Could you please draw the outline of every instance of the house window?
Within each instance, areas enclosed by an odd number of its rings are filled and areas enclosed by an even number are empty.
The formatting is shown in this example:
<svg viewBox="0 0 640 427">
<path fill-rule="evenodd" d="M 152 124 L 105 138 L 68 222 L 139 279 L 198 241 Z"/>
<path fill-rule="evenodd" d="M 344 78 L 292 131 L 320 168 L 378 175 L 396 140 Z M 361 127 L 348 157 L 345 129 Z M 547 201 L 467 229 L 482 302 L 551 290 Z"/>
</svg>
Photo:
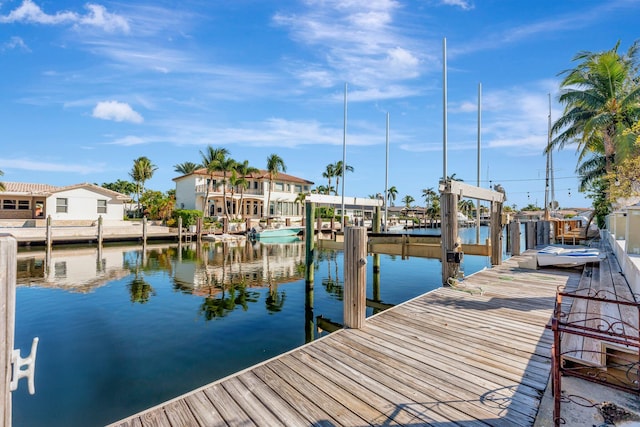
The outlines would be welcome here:
<svg viewBox="0 0 640 427">
<path fill-rule="evenodd" d="M 29 210 L 30 208 L 30 201 L 28 200 L 18 200 L 18 210 Z"/>
<path fill-rule="evenodd" d="M 102 213 L 106 214 L 107 212 L 107 200 L 103 200 L 99 199 L 98 201 L 97 199 L 97 213 Z"/>
<path fill-rule="evenodd" d="M 274 190 L 277 191 L 284 191 L 284 184 L 280 182 L 276 182 L 274 186 Z"/>
<path fill-rule="evenodd" d="M 297 193 L 301 193 L 302 191 L 302 186 L 300 185 L 295 185 L 295 192 Z"/>
<path fill-rule="evenodd" d="M 2 209 L 5 210 L 15 210 L 16 208 L 16 200 L 6 199 L 5 198 L 2 202 Z"/>
<path fill-rule="evenodd" d="M 253 188 L 256 189 L 258 189 L 258 181 L 255 181 L 253 182 L 254 186 Z"/>
<path fill-rule="evenodd" d="M 56 212 L 59 213 L 67 213 L 68 211 L 68 199 L 66 198 L 56 198 Z"/>
</svg>

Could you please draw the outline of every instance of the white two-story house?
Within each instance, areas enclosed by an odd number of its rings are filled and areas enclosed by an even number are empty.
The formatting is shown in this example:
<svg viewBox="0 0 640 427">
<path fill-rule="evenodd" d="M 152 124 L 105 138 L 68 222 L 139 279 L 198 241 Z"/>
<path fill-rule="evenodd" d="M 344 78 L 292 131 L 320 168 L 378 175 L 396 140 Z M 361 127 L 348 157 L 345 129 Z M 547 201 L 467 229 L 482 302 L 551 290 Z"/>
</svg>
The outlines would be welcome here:
<svg viewBox="0 0 640 427">
<path fill-rule="evenodd" d="M 225 217 L 224 201 L 226 197 L 228 214 L 233 218 L 254 218 L 277 217 L 299 219 L 304 216 L 304 204 L 295 201 L 300 193 L 308 193 L 313 183 L 304 179 L 283 173 L 278 173 L 271 183 L 271 191 L 269 197 L 269 173 L 265 170 L 244 177 L 247 183 L 247 187 L 229 185 L 230 173 L 227 173 L 227 180 L 225 184 L 223 172 L 216 172 L 212 175 L 203 168 L 188 174 L 172 179 L 176 184 L 176 208 L 181 209 L 204 210 L 209 217 Z M 269 198 L 269 206 L 266 205 Z"/>
</svg>

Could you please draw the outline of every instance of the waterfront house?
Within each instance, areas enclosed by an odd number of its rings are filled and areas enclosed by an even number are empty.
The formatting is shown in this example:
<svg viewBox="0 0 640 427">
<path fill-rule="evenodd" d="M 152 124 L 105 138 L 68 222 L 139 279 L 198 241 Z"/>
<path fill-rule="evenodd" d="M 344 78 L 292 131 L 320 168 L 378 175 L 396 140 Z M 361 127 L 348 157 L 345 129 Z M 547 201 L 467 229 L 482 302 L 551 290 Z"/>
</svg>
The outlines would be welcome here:
<svg viewBox="0 0 640 427">
<path fill-rule="evenodd" d="M 0 192 L 0 220 L 10 221 L 14 225 L 21 222 L 25 225 L 36 225 L 38 220 L 43 222 L 49 216 L 59 225 L 83 225 L 87 222 L 94 222 L 101 216 L 106 220 L 113 220 L 122 221 L 124 212 L 124 202 L 128 200 L 129 196 L 89 183 L 85 183 L 66 186 L 56 186 L 44 184 L 9 182 L 4 182 L 5 190 Z"/>
<path fill-rule="evenodd" d="M 309 192 L 313 182 L 280 172 L 271 183 L 271 194 L 268 208 L 266 204 L 269 197 L 269 172 L 264 170 L 245 176 L 247 187 L 243 189 L 238 185 L 234 186 L 230 185 L 229 180 L 231 173 L 227 173 L 226 182 L 222 171 L 214 172 L 213 177 L 206 169 L 202 168 L 191 173 L 177 177 L 173 179 L 176 185 L 176 207 L 180 209 L 204 210 L 209 217 L 225 217 L 224 202 L 226 198 L 228 214 L 234 218 L 249 218 L 278 217 L 296 219 L 301 219 L 304 215 L 304 205 L 295 201 L 299 194 Z"/>
</svg>

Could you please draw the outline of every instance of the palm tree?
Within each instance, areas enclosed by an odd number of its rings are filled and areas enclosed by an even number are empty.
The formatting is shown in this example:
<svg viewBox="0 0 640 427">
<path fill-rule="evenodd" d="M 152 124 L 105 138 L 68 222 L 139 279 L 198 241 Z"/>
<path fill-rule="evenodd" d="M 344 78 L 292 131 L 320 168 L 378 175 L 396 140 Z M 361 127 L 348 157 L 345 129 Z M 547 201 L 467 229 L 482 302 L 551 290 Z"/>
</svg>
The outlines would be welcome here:
<svg viewBox="0 0 640 427">
<path fill-rule="evenodd" d="M 192 162 L 188 161 L 182 163 L 174 165 L 174 171 L 180 173 L 184 175 L 190 174 L 196 170 L 201 166 Z"/>
<path fill-rule="evenodd" d="M 343 162 L 341 161 L 337 161 L 334 166 L 335 170 L 336 182 L 336 190 L 335 194 L 338 195 L 339 182 L 341 177 L 342 177 L 343 171 Z M 345 172 L 348 171 L 353 172 L 354 168 L 352 166 L 344 164 L 344 168 Z"/>
<path fill-rule="evenodd" d="M 425 200 L 425 208 L 424 215 L 425 217 L 430 207 L 434 197 L 436 196 L 436 193 L 432 187 L 421 190 L 422 191 L 422 195 Z"/>
<path fill-rule="evenodd" d="M 408 210 L 411 206 L 411 202 L 412 203 L 416 200 L 410 195 L 405 195 L 402 200 L 405 205 L 405 206 Z"/>
<path fill-rule="evenodd" d="M 640 115 L 640 86 L 637 81 L 639 41 L 635 41 L 624 56 L 618 53 L 620 41 L 609 51 L 595 53 L 586 51 L 580 52 L 572 59 L 579 64 L 574 68 L 563 72 L 566 76 L 561 83 L 562 93 L 559 98 L 560 103 L 565 105 L 563 115 L 553 124 L 551 132 L 555 137 L 546 148 L 545 152 L 555 149 L 562 149 L 567 144 L 578 144 L 579 161 L 601 144 L 605 158 L 605 169 L 608 173 L 618 151 L 624 151 L 628 139 L 622 137 L 622 131 L 632 125 Z"/>
<path fill-rule="evenodd" d="M 131 171 L 129 174 L 136 183 L 137 187 L 137 193 L 138 211 L 139 213 L 141 208 L 140 203 L 140 197 L 144 190 L 144 185 L 147 180 L 152 178 L 154 173 L 157 168 L 147 157 L 142 156 L 135 160 Z"/>
<path fill-rule="evenodd" d="M 267 204 L 265 209 L 263 213 L 266 213 L 268 217 L 270 205 L 271 192 L 272 188 L 272 183 L 274 179 L 278 176 L 279 172 L 286 172 L 286 166 L 282 158 L 276 154 L 270 154 L 267 159 L 267 169 L 269 177 L 269 183 Z"/>
<path fill-rule="evenodd" d="M 1 182 L 0 180 L 0 191 L 4 191 L 6 188 L 4 182 Z M 0 176 L 3 176 L 4 174 L 4 172 L 0 170 Z"/>
<path fill-rule="evenodd" d="M 322 173 L 322 177 L 327 178 L 328 182 L 327 187 L 332 187 L 331 184 L 332 178 L 336 176 L 336 173 L 335 164 L 332 163 L 327 165 L 325 171 Z"/>
<path fill-rule="evenodd" d="M 396 187 L 395 186 L 391 186 L 393 187 L 388 188 L 387 193 L 387 199 L 390 205 L 390 206 L 394 206 L 394 202 L 396 198 L 398 192 Z"/>
<path fill-rule="evenodd" d="M 240 201 L 241 209 L 241 215 L 246 216 L 246 213 L 244 209 L 244 205 L 243 201 L 244 197 L 244 191 L 248 188 L 249 182 L 247 179 L 248 176 L 258 173 L 260 170 L 250 165 L 248 160 L 245 160 L 241 163 L 237 163 L 235 170 L 240 174 L 242 178 L 239 182 L 241 193 Z"/>
<path fill-rule="evenodd" d="M 220 171 L 221 169 L 221 164 L 230 152 L 225 148 L 214 148 L 209 145 L 205 151 L 199 151 L 202 158 L 202 166 L 206 169 L 209 176 L 209 181 L 206 186 L 206 192 L 203 204 L 203 216 L 208 216 L 207 205 L 209 196 L 210 188 L 214 180 L 215 172 Z"/>
<path fill-rule="evenodd" d="M 227 173 L 234 171 L 237 164 L 235 160 L 229 157 L 224 157 L 226 158 L 221 159 L 219 163 L 220 170 L 223 172 L 222 186 L 223 188 L 223 201 L 225 216 L 229 219 L 229 215 L 227 203 L 227 186 L 228 182 L 227 177 Z"/>
</svg>

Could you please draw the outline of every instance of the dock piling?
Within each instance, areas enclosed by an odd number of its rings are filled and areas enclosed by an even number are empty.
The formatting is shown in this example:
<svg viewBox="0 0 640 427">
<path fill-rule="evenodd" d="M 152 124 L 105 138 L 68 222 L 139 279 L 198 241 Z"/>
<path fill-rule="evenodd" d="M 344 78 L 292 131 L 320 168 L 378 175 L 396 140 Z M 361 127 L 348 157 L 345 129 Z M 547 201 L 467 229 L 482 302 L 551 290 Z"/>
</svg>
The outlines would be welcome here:
<svg viewBox="0 0 640 427">
<path fill-rule="evenodd" d="M 5 426 L 11 426 L 12 414 L 10 383 L 12 378 L 12 353 L 14 346 L 15 304 L 15 294 L 17 263 L 16 259 L 17 249 L 17 243 L 15 238 L 8 234 L 0 234 L 0 326 L 0 369 L 2 369 L 3 381 L 0 391 L 0 404 L 2 408 L 0 412 L 0 423 Z"/>
<path fill-rule="evenodd" d="M 367 253 L 367 229 L 364 227 L 346 227 L 344 237 L 344 327 L 357 329 L 361 328 L 364 324 L 366 313 L 366 275 Z"/>
</svg>

